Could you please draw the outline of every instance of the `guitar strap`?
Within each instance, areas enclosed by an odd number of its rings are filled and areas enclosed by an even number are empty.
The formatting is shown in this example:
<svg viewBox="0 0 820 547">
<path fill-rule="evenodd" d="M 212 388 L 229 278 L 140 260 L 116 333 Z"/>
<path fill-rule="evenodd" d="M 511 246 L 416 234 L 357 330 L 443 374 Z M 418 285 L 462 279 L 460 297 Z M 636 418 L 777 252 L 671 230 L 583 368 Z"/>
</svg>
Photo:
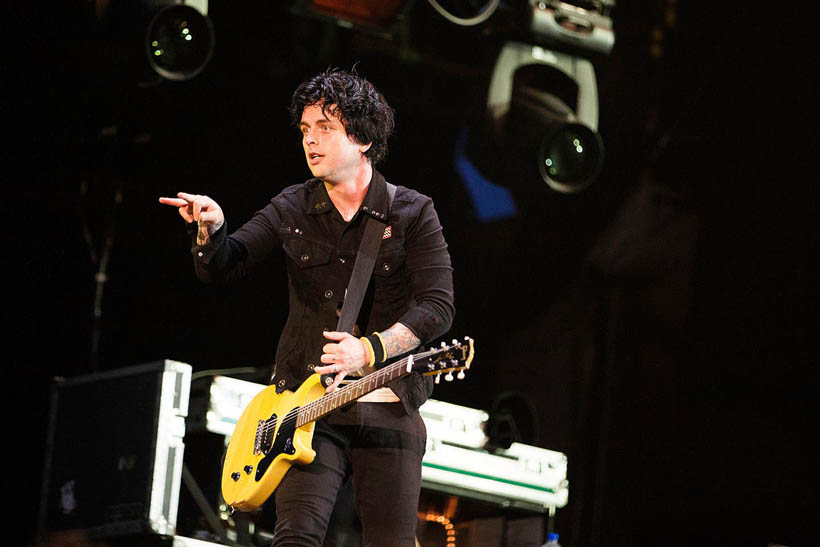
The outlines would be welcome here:
<svg viewBox="0 0 820 547">
<path fill-rule="evenodd" d="M 337 327 L 337 331 L 352 333 L 365 295 L 384 233 L 384 223 L 368 215 L 366 219 L 365 232 L 363 236 L 348 286 Z M 396 190 L 396 186 L 386 181 L 388 196 L 388 215 L 391 209 Z M 335 372 L 321 376 L 323 385 L 329 385 L 335 376 Z"/>
</svg>

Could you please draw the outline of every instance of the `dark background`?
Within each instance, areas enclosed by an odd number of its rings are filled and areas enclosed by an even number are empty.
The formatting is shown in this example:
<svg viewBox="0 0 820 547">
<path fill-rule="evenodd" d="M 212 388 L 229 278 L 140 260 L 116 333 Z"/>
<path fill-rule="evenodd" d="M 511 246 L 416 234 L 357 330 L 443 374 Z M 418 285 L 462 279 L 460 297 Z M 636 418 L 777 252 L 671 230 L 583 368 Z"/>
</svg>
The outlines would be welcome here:
<svg viewBox="0 0 820 547">
<path fill-rule="evenodd" d="M 209 194 L 220 203 L 235 228 L 282 188 L 309 176 L 285 107 L 300 81 L 326 67 L 355 68 L 379 87 L 397 111 L 397 131 L 383 172 L 390 181 L 418 189 L 434 198 L 453 257 L 458 311 L 450 336 L 476 338 L 479 354 L 467 381 L 440 386 L 433 397 L 487 411 L 499 395 L 513 393 L 532 403 L 537 419 L 527 441 L 569 455 L 570 501 L 555 520 L 564 547 L 600 545 L 817 545 L 818 533 L 816 290 L 817 246 L 814 158 L 816 139 L 807 37 L 814 31 L 797 6 L 748 7 L 741 3 L 618 2 L 613 15 L 617 43 L 610 55 L 593 58 L 599 85 L 600 129 L 608 155 L 597 184 L 577 196 L 558 195 L 538 186 L 519 193 L 515 217 L 482 223 L 452 161 L 456 137 L 483 112 L 483 98 L 499 45 L 515 33 L 501 23 L 463 29 L 445 21 L 421 0 L 409 10 L 405 35 L 387 39 L 290 14 L 285 3 L 211 1 L 210 12 L 217 34 L 215 55 L 204 72 L 189 82 L 139 86 L 139 68 L 116 56 L 107 38 L 91 22 L 89 4 L 78 0 L 54 6 L 6 5 L 12 28 L 4 48 L 6 237 L 11 246 L 8 282 L 12 421 L 22 426 L 11 448 L 27 455 L 12 470 L 15 512 L 7 527 L 29 538 L 36 516 L 50 381 L 168 358 L 190 363 L 195 371 L 239 367 L 269 367 L 287 308 L 282 265 L 273 264 L 229 288 L 202 287 L 193 277 L 188 238 L 175 211 L 158 205 L 156 197 L 186 191 Z M 99 352 L 92 352 L 94 277 L 105 238 L 112 237 L 103 299 Z M 516 11 L 524 2 L 505 2 L 495 19 Z M 114 126 L 116 137 L 100 136 Z"/>
</svg>

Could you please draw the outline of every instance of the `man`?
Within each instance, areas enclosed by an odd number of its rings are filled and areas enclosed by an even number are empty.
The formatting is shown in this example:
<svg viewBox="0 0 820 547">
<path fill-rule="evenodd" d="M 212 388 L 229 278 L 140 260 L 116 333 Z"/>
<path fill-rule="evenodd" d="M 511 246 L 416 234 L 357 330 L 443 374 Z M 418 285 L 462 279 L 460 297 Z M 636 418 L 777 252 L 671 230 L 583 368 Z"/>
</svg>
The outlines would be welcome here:
<svg viewBox="0 0 820 547">
<path fill-rule="evenodd" d="M 387 139 L 394 129 L 394 111 L 371 83 L 355 74 L 333 69 L 311 78 L 297 88 L 291 102 L 292 119 L 300 132 L 307 165 L 315 178 L 287 188 L 229 237 L 221 207 L 208 196 L 180 193 L 174 198 L 161 198 L 159 202 L 176 207 L 196 235 L 193 252 L 198 278 L 209 283 L 239 278 L 271 254 L 280 254 L 286 263 L 289 280 L 289 315 L 277 348 L 272 383 L 278 391 L 295 389 L 312 373 L 335 375 L 327 390 L 334 391 L 345 378 L 367 374 L 382 364 L 446 333 L 454 316 L 452 270 L 446 243 L 431 199 L 405 187 L 390 187 L 375 167 L 386 155 Z M 312 445 L 318 456 L 309 466 L 292 466 L 274 493 L 277 515 L 273 545 L 321 545 L 339 489 L 348 480 L 352 481 L 357 512 L 361 520 L 364 545 L 414 546 L 417 509 L 426 432 L 417 409 L 432 393 L 432 380 L 411 373 L 318 421 Z M 353 333 L 335 330 L 368 216 L 385 224 L 373 274 Z"/>
</svg>

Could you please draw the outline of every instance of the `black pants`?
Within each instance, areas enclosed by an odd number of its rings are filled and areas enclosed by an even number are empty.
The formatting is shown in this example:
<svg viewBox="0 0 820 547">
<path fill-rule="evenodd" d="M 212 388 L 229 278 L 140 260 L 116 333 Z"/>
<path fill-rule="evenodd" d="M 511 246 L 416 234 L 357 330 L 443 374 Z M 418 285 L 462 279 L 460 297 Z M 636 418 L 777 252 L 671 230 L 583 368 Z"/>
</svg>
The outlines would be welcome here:
<svg viewBox="0 0 820 547">
<path fill-rule="evenodd" d="M 339 490 L 348 480 L 352 481 L 356 511 L 362 525 L 362 545 L 377 547 L 414 547 L 421 476 L 421 466 L 426 444 L 426 429 L 418 411 L 409 416 L 401 403 L 354 403 L 318 421 L 313 440 L 313 447 L 317 453 L 315 460 L 307 466 L 293 466 L 286 474 L 275 493 L 277 519 L 273 543 L 274 547 L 297 546 L 317 547 L 322 545 Z"/>
</svg>

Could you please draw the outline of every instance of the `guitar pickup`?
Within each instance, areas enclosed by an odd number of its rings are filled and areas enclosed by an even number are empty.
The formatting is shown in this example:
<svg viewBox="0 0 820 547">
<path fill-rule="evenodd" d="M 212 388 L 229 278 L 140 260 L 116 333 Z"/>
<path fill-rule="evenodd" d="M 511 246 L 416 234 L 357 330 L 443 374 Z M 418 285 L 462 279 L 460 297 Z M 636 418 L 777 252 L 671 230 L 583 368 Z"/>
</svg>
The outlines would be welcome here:
<svg viewBox="0 0 820 547">
<path fill-rule="evenodd" d="M 254 442 L 253 455 L 261 455 L 265 454 L 270 450 L 272 434 L 275 426 L 275 417 L 272 417 L 272 424 L 267 420 L 260 419 L 258 422 Z"/>
</svg>

